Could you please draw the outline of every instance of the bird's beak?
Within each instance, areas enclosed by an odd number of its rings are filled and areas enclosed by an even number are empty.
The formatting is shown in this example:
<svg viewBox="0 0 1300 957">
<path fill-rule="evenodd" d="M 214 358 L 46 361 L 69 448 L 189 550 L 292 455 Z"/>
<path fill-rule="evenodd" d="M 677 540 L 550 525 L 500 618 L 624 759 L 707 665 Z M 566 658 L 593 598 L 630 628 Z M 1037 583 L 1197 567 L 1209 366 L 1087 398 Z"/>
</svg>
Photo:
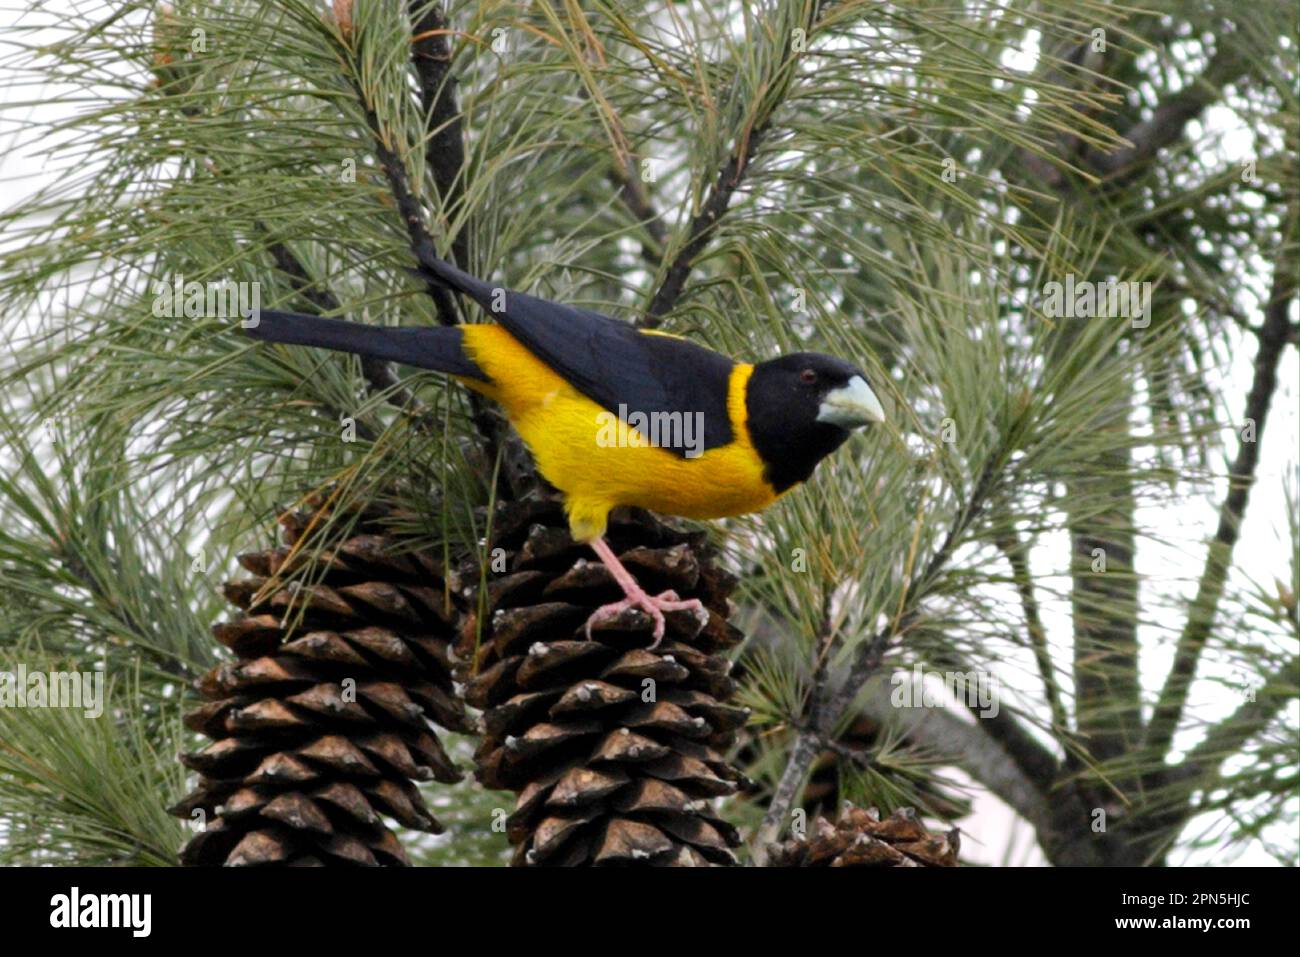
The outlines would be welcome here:
<svg viewBox="0 0 1300 957">
<path fill-rule="evenodd" d="M 853 376 L 846 385 L 827 393 L 820 406 L 817 421 L 826 422 L 847 430 L 864 426 L 872 422 L 880 423 L 885 421 L 884 411 L 877 397 L 862 376 Z"/>
</svg>

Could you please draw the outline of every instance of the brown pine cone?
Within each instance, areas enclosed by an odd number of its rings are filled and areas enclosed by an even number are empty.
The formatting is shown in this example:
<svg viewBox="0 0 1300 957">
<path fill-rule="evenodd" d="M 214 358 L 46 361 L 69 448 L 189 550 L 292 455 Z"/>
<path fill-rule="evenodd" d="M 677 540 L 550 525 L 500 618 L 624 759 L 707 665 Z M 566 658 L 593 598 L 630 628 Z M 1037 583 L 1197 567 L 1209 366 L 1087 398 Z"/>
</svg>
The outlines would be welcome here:
<svg viewBox="0 0 1300 957">
<path fill-rule="evenodd" d="M 586 547 L 571 540 L 560 504 L 549 498 L 502 505 L 494 515 L 492 537 L 497 573 L 487 575 L 481 634 L 478 615 L 470 614 L 463 628 L 459 655 L 474 663 L 465 694 L 469 703 L 484 710 L 485 736 L 477 754 L 479 779 L 487 786 L 518 792 L 517 804 L 506 822 L 517 865 L 733 864 L 739 833 L 714 813 L 712 799 L 735 792 L 742 778 L 724 757 L 748 712 L 725 703 L 735 690 L 728 661 L 719 655 L 742 637 L 727 621 L 729 594 L 736 584 L 706 553 L 703 535 L 680 532 L 640 510 L 616 509 L 607 537 L 614 551 L 649 592 L 673 589 L 684 599 L 699 598 L 711 614 L 704 626 L 690 613 L 670 613 L 663 644 L 650 651 L 652 623 L 636 610 L 593 630 L 591 641 L 582 632 L 588 616 L 599 606 L 622 596 L 617 584 Z"/>
<path fill-rule="evenodd" d="M 171 810 L 187 818 L 199 809 L 208 823 L 182 849 L 181 861 L 190 865 L 405 865 L 405 853 L 383 818 L 426 832 L 442 830 L 412 782 L 431 779 L 451 783 L 461 778 L 430 725 L 466 732 L 476 729 L 454 692 L 449 654 L 458 613 L 449 602 L 455 583 L 434 556 L 404 549 L 385 524 L 395 515 L 377 506 L 359 506 L 333 518 L 357 520 L 345 540 L 325 552 L 307 584 L 285 581 L 303 562 L 332 512 L 317 496 L 307 510 L 282 515 L 284 547 L 241 556 L 240 562 L 254 576 L 226 584 L 225 593 L 245 613 L 212 631 L 238 658 L 213 668 L 195 684 L 206 702 L 185 716 L 187 726 L 214 739 L 212 744 L 181 759 L 200 775 L 198 787 Z"/>
<path fill-rule="evenodd" d="M 911 808 L 901 808 L 882 821 L 876 808 L 860 809 L 846 803 L 838 821 L 833 824 L 825 818 L 817 818 L 813 836 L 807 840 L 795 838 L 769 848 L 768 867 L 914 867 L 918 866 L 939 867 L 957 866 L 960 846 L 959 832 L 956 828 L 941 837 L 930 833 Z"/>
</svg>

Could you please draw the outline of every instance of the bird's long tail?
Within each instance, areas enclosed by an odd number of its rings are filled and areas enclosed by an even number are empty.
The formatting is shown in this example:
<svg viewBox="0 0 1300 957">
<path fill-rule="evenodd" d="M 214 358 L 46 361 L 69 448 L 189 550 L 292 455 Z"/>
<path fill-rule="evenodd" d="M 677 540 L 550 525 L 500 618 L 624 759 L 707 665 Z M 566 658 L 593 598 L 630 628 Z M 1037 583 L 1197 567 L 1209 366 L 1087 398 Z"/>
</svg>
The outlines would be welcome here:
<svg viewBox="0 0 1300 957">
<path fill-rule="evenodd" d="M 256 324 L 245 326 L 247 333 L 254 338 L 266 341 L 311 346 L 346 352 L 471 378 L 486 379 L 485 375 L 463 349 L 462 330 L 457 327 L 386 327 L 273 310 L 260 310 Z"/>
</svg>

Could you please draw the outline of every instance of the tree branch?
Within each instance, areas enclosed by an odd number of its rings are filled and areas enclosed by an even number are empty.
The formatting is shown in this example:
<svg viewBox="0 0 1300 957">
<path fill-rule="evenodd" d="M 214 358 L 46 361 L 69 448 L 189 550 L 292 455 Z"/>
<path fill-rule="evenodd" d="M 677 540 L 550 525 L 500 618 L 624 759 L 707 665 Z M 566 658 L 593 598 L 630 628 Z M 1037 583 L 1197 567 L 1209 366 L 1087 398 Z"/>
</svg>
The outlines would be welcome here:
<svg viewBox="0 0 1300 957">
<path fill-rule="evenodd" d="M 1198 79 L 1156 105 L 1149 118 L 1132 124 L 1122 135 L 1128 144 L 1110 152 L 1085 143 L 1073 136 L 1059 138 L 1060 155 L 1055 161 L 1029 150 L 1018 151 L 1021 166 L 1052 190 L 1061 191 L 1070 186 L 1069 165 L 1074 159 L 1082 171 L 1100 176 L 1111 184 L 1121 184 L 1139 172 L 1163 149 L 1181 138 L 1187 123 L 1196 118 L 1219 97 L 1222 86 L 1229 84 L 1248 71 L 1250 64 L 1226 46 L 1217 51 Z M 1087 44 L 1078 44 L 1067 54 L 1066 59 L 1077 64 L 1086 63 Z"/>
<path fill-rule="evenodd" d="M 1131 145 L 1112 152 L 1105 152 L 1091 146 L 1084 150 L 1083 159 L 1093 170 L 1112 181 L 1122 181 L 1153 160 L 1159 150 L 1181 139 L 1187 123 L 1196 118 L 1220 96 L 1221 88 L 1237 79 L 1249 69 L 1249 62 L 1238 55 L 1231 45 L 1224 44 L 1214 55 L 1199 78 L 1157 105 L 1149 118 L 1134 124 L 1122 135 Z"/>
<path fill-rule="evenodd" d="M 639 324 L 644 328 L 656 328 L 661 322 L 662 318 L 679 300 L 696 259 L 708 244 L 715 226 L 726 210 L 735 191 L 743 180 L 753 154 L 769 129 L 765 126 L 746 130 L 719 174 L 701 209 L 691 221 L 687 239 L 669 265 L 661 283 Z"/>
<path fill-rule="evenodd" d="M 762 866 L 766 859 L 768 846 L 778 840 L 784 822 L 799 790 L 820 749 L 822 736 L 812 730 L 801 730 L 797 734 L 789 757 L 766 813 L 753 842 L 752 853 L 756 864 Z"/>
<path fill-rule="evenodd" d="M 1265 728 L 1289 701 L 1294 700 L 1294 693 L 1268 693 L 1271 687 L 1288 684 L 1293 688 L 1300 668 L 1300 658 L 1291 657 L 1266 677 L 1264 687 L 1256 691 L 1254 699 L 1245 701 L 1229 716 L 1210 728 L 1202 741 L 1192 748 L 1178 767 L 1181 776 L 1199 776 L 1220 765 L 1230 756 L 1238 754 L 1251 737 Z"/>
<path fill-rule="evenodd" d="M 462 191 L 465 155 L 461 117 L 456 102 L 447 23 L 440 9 L 415 0 L 410 0 L 407 8 L 412 21 L 412 65 L 416 75 L 426 123 L 425 155 L 445 209 L 453 204 Z M 362 110 L 365 123 L 416 260 L 439 255 L 426 225 L 424 205 L 411 186 L 409 173 L 354 71 L 349 67 L 344 78 Z M 507 482 L 517 493 L 537 480 L 520 441 L 510 433 L 503 419 L 489 410 L 478 395 L 470 395 L 471 417 L 486 449 L 476 468 L 481 476 L 505 475 Z M 426 278 L 425 290 L 434 302 L 439 324 L 452 327 L 463 322 L 456 294 L 442 284 Z M 468 229 L 461 229 L 452 240 L 451 255 L 458 265 L 468 267 Z M 502 470 L 495 468 L 499 456 L 504 461 Z"/>
<path fill-rule="evenodd" d="M 1014 531 L 998 542 L 1012 570 L 1013 579 L 1021 602 L 1026 628 L 1051 714 L 1054 735 L 1065 745 L 1069 730 L 1069 719 L 1060 695 L 1060 688 L 1056 678 L 1038 603 L 1028 562 L 1028 547 Z"/>
<path fill-rule="evenodd" d="M 1068 480 L 1066 509 L 1071 548 L 1071 603 L 1074 637 L 1073 661 L 1076 729 L 1090 756 L 1102 762 L 1120 756 L 1136 746 L 1142 735 L 1140 683 L 1138 675 L 1138 580 L 1133 570 L 1137 544 L 1134 528 L 1135 490 L 1131 481 L 1132 457 L 1127 448 L 1110 448 L 1098 454 L 1095 475 L 1077 475 Z M 1112 405 L 1104 429 L 1128 432 L 1131 398 L 1127 395 Z M 1103 495 L 1107 496 L 1102 508 L 1083 507 L 1080 503 L 1096 501 Z M 1099 552 L 1105 564 L 1100 572 L 1093 566 Z M 1067 748 L 1067 759 L 1077 753 Z"/>
<path fill-rule="evenodd" d="M 420 102 L 426 118 L 427 139 L 425 145 L 426 166 L 431 170 L 444 211 L 453 208 L 463 195 L 465 158 L 463 124 L 456 97 L 456 77 L 451 71 L 452 53 L 448 37 L 448 23 L 439 5 L 428 0 L 407 0 L 413 30 L 412 61 L 419 83 Z M 469 231 L 465 228 L 457 232 L 452 239 L 451 258 L 456 265 L 466 269 L 469 264 Z"/>
<path fill-rule="evenodd" d="M 655 328 L 680 299 L 696 260 L 708 244 L 718 223 L 727 210 L 734 194 L 743 181 L 755 153 L 770 131 L 773 115 L 782 102 L 792 82 L 794 64 L 792 31 L 786 31 L 777 65 L 767 87 L 777 92 L 763 97 L 741 131 L 702 205 L 690 223 L 684 243 L 668 264 L 661 282 L 638 325 L 644 328 Z M 810 32 L 820 17 L 824 5 L 817 0 L 806 5 L 803 29 Z"/>
<path fill-rule="evenodd" d="M 1274 269 L 1273 287 L 1259 334 L 1254 376 L 1246 404 L 1244 419 L 1255 427 L 1251 442 L 1242 437 L 1229 477 L 1229 490 L 1221 507 L 1218 528 L 1209 547 L 1198 590 L 1176 648 L 1175 659 L 1160 694 L 1143 744 L 1157 757 L 1166 755 L 1181 717 L 1201 653 L 1209 637 L 1223 591 L 1258 463 L 1265 424 L 1277 385 L 1277 368 L 1290 331 L 1288 312 L 1297 287 L 1295 249 L 1285 240 Z M 1292 236 L 1298 212 L 1293 202 L 1282 236 Z"/>
<path fill-rule="evenodd" d="M 366 124 L 372 136 L 375 155 L 389 183 L 390 191 L 408 236 L 410 248 L 418 261 L 424 256 L 436 256 L 436 247 L 425 223 L 423 205 L 411 189 L 407 170 L 399 155 L 388 144 L 388 137 L 364 92 L 353 76 L 349 75 L 349 82 L 362 107 Z M 460 325 L 461 318 L 455 295 L 446 286 L 426 278 L 425 283 L 427 292 L 434 302 L 439 323 L 445 326 Z"/>
<path fill-rule="evenodd" d="M 980 722 L 965 722 L 950 710 L 924 707 L 898 708 L 891 703 L 889 691 L 884 682 L 879 682 L 879 691 L 874 686 L 862 702 L 862 711 L 874 720 L 903 734 L 910 743 L 921 746 L 965 771 L 1014 809 L 1037 829 L 1050 826 L 1052 811 L 1045 791 L 1001 745 L 988 736 Z"/>
<path fill-rule="evenodd" d="M 795 742 L 756 836 L 752 852 L 760 866 L 765 858 L 768 845 L 778 840 L 783 824 L 791 809 L 796 797 L 816 758 L 822 743 L 829 735 L 822 733 L 820 710 L 824 702 L 828 679 L 829 651 L 835 638 L 831 616 L 831 589 L 826 589 L 822 594 L 821 617 L 818 630 L 817 655 L 813 668 L 811 691 L 801 710 L 800 719 L 808 719 L 797 723 Z"/>
<path fill-rule="evenodd" d="M 451 28 L 440 6 L 427 0 L 407 0 L 413 30 L 412 63 L 418 79 L 420 99 L 426 125 L 425 162 L 432 175 L 444 215 L 450 212 L 463 199 L 466 183 L 464 122 L 456 97 L 456 78 L 452 70 Z M 485 447 L 479 462 L 479 473 L 485 477 L 504 475 L 506 483 L 518 496 L 539 480 L 527 449 L 501 416 L 494 413 L 476 392 L 469 395 L 472 419 Z M 461 268 L 470 269 L 471 221 L 467 218 L 451 239 L 450 260 Z M 458 299 L 450 290 L 439 287 L 430 290 L 444 325 L 461 321 L 455 306 Z M 426 235 L 412 241 L 427 243 L 421 247 L 428 254 L 435 252 Z M 442 225 L 450 232 L 449 220 Z M 500 454 L 501 469 L 495 468 Z"/>
</svg>

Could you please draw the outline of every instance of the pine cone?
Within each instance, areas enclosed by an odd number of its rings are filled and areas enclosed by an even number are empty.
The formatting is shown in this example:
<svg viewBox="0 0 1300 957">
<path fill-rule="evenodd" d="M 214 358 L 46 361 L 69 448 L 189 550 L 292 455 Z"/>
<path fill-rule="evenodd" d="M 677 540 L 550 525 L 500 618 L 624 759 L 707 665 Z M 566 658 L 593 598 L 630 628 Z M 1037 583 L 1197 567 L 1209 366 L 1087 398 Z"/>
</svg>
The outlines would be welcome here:
<svg viewBox="0 0 1300 957">
<path fill-rule="evenodd" d="M 518 865 L 652 864 L 657 865 L 733 864 L 739 833 L 712 813 L 709 799 L 734 793 L 743 779 L 723 756 L 748 712 L 724 703 L 735 690 L 728 661 L 717 655 L 742 637 L 726 620 L 734 581 L 705 555 L 703 536 L 674 530 L 641 510 L 616 509 L 606 539 L 647 591 L 674 590 L 684 599 L 698 597 L 711 612 L 705 626 L 689 613 L 669 613 L 664 643 L 650 651 L 652 623 L 636 610 L 595 629 L 587 641 L 582 629 L 593 609 L 622 595 L 606 568 L 570 537 L 560 503 L 546 498 L 504 504 L 494 515 L 492 534 L 499 574 L 488 574 L 481 636 L 476 615 L 467 616 L 459 655 L 477 666 L 466 686 L 466 701 L 484 710 L 485 737 L 477 753 L 478 777 L 488 787 L 516 791 L 519 797 L 506 825 Z"/>
<path fill-rule="evenodd" d="M 255 576 L 226 584 L 225 594 L 246 613 L 212 631 L 239 659 L 215 667 L 195 684 L 207 702 L 185 716 L 186 725 L 215 739 L 212 745 L 180 759 L 200 775 L 198 788 L 170 810 L 183 818 L 202 808 L 209 823 L 181 850 L 182 863 L 239 865 L 406 864 L 404 851 L 382 817 L 390 817 L 405 827 L 438 833 L 442 829 L 424 804 L 412 780 L 457 781 L 462 777 L 429 727 L 429 721 L 456 732 L 475 728 L 453 690 L 450 651 L 457 613 L 448 605 L 443 568 L 431 555 L 403 549 L 384 524 L 397 514 L 377 506 L 354 507 L 334 520 L 357 519 L 346 539 L 321 557 L 309 584 L 280 586 L 280 579 L 306 561 L 293 547 L 320 535 L 330 510 L 317 497 L 306 510 L 281 516 L 285 547 L 241 556 L 240 563 Z"/>
<path fill-rule="evenodd" d="M 816 820 L 814 837 L 808 840 L 793 838 L 769 849 L 768 867 L 914 867 L 918 866 L 941 867 L 957 866 L 960 846 L 959 831 L 955 828 L 945 836 L 937 836 L 929 832 L 911 808 L 900 808 L 882 822 L 876 808 L 863 810 L 846 803 L 837 822 L 833 824 L 823 817 Z"/>
</svg>

